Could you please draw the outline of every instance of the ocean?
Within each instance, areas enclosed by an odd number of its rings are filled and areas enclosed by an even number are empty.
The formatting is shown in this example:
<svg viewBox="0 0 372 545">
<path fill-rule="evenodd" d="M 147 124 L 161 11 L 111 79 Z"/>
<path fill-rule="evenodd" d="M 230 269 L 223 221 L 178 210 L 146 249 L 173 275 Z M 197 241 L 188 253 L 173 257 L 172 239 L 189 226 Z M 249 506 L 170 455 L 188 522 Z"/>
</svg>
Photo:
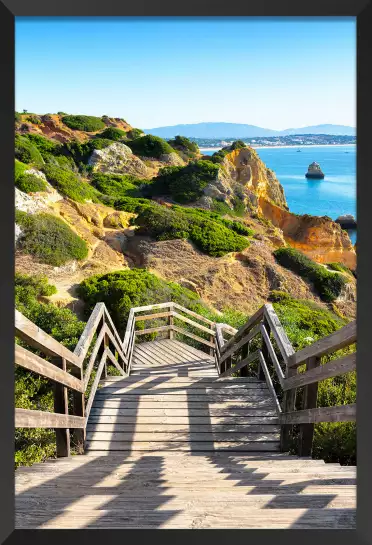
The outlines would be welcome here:
<svg viewBox="0 0 372 545">
<path fill-rule="evenodd" d="M 328 216 L 335 220 L 339 215 L 352 214 L 356 219 L 356 145 L 346 146 L 322 146 L 279 148 L 255 148 L 260 157 L 267 167 L 273 170 L 284 189 L 286 198 L 290 211 L 297 214 L 307 214 L 321 216 Z M 318 163 L 326 177 L 322 180 L 308 180 L 305 176 L 308 166 L 314 161 Z M 356 243 L 356 231 L 348 231 L 352 242 Z M 201 151 L 206 155 L 212 155 L 215 151 Z"/>
</svg>

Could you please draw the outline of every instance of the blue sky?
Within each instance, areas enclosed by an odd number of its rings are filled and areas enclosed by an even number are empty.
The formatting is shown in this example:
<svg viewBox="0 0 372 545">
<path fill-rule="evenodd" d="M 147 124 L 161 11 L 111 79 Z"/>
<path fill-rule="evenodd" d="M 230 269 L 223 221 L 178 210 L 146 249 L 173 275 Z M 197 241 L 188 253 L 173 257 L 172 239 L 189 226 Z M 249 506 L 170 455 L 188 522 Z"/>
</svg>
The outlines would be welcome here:
<svg viewBox="0 0 372 545">
<path fill-rule="evenodd" d="M 46 18 L 16 17 L 16 109 L 37 113 L 63 112 L 122 117 L 132 125 L 141 128 L 209 121 L 245 123 L 278 130 L 287 128 L 326 123 L 356 125 L 356 18 L 210 18 Z"/>
</svg>

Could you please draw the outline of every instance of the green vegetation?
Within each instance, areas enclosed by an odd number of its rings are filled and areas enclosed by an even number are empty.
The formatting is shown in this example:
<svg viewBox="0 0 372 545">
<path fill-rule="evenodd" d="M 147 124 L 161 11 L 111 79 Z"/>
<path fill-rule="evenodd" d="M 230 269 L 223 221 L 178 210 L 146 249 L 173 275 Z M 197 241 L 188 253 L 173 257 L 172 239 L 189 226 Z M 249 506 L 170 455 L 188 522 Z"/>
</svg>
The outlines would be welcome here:
<svg viewBox="0 0 372 545">
<path fill-rule="evenodd" d="M 168 209 L 158 205 L 146 209 L 139 213 L 134 223 L 139 226 L 138 233 L 153 236 L 156 240 L 183 239 L 189 239 L 203 252 L 214 257 L 218 257 L 230 252 L 241 251 L 249 245 L 248 240 L 242 236 L 237 234 L 219 221 L 214 221 L 197 214 L 188 213 L 179 209 Z"/>
<path fill-rule="evenodd" d="M 40 125 L 41 123 L 41 122 L 40 118 L 36 115 L 30 115 L 26 118 L 26 122 L 27 121 L 33 124 Z"/>
<path fill-rule="evenodd" d="M 51 164 L 46 164 L 43 169 L 48 180 L 61 194 L 66 196 L 75 201 L 79 202 L 83 202 L 86 200 L 91 200 L 94 202 L 99 202 L 100 198 L 100 193 L 94 188 L 86 182 L 84 182 L 80 179 L 79 175 L 71 171 L 57 167 Z"/>
<path fill-rule="evenodd" d="M 141 195 L 140 187 L 149 182 L 146 180 L 142 180 L 130 175 L 119 175 L 113 174 L 93 173 L 91 181 L 92 185 L 103 194 L 119 199 L 123 197 L 140 197 Z"/>
<path fill-rule="evenodd" d="M 327 263 L 328 267 L 336 271 L 346 273 L 352 276 L 355 276 L 353 272 L 345 265 L 339 262 L 336 262 L 332 263 Z"/>
<path fill-rule="evenodd" d="M 176 136 L 173 140 L 168 140 L 168 144 L 178 152 L 184 160 L 190 159 L 195 157 L 199 152 L 198 145 L 187 138 L 183 136 Z"/>
<path fill-rule="evenodd" d="M 72 158 L 77 166 L 81 169 L 87 164 L 90 157 L 92 153 L 95 149 L 103 149 L 113 144 L 112 140 L 105 138 L 101 138 L 97 137 L 87 142 L 71 141 L 66 143 L 61 149 L 61 153 L 67 156 Z"/>
<path fill-rule="evenodd" d="M 208 161 L 201 160 L 187 164 L 186 166 L 172 166 L 161 169 L 157 177 L 154 181 L 146 190 L 149 196 L 162 195 L 170 195 L 176 201 L 182 203 L 194 202 L 203 194 L 203 190 L 208 184 L 216 179 L 219 167 Z"/>
<path fill-rule="evenodd" d="M 56 288 L 48 283 L 46 277 L 34 276 L 28 276 L 16 273 L 15 280 L 15 306 L 18 310 L 39 327 L 70 349 L 74 349 L 85 326 L 84 322 L 79 321 L 73 312 L 66 308 L 61 308 L 49 303 L 43 303 L 38 300 L 43 296 L 49 296 L 56 292 Z M 53 412 L 53 388 L 51 382 L 16 365 L 15 372 L 15 406 L 19 408 Z M 15 433 L 15 466 L 30 465 L 55 455 L 55 434 L 53 430 L 42 429 L 16 428 Z"/>
<path fill-rule="evenodd" d="M 15 121 L 16 123 L 20 123 L 22 120 L 21 114 L 19 112 L 15 112 Z"/>
<path fill-rule="evenodd" d="M 166 154 L 174 153 L 174 150 L 166 141 L 159 137 L 151 135 L 146 135 L 137 138 L 133 140 L 127 142 L 127 144 L 132 150 L 135 155 L 140 156 L 147 157 L 160 158 L 161 155 Z"/>
<path fill-rule="evenodd" d="M 139 198 L 123 197 L 114 201 L 114 205 L 115 209 L 122 211 L 138 214 L 144 210 L 156 206 L 154 202 L 144 198 Z"/>
<path fill-rule="evenodd" d="M 18 177 L 15 182 L 16 187 L 20 190 L 26 193 L 32 193 L 46 190 L 47 186 L 44 180 L 38 176 L 31 174 L 24 174 Z"/>
<path fill-rule="evenodd" d="M 214 163 L 222 163 L 225 157 L 228 153 L 237 149 L 241 149 L 247 147 L 245 143 L 241 140 L 238 140 L 233 142 L 230 146 L 227 146 L 221 149 L 214 153 L 211 157 L 211 161 Z"/>
<path fill-rule="evenodd" d="M 274 256 L 281 265 L 291 270 L 305 279 L 311 282 L 319 295 L 325 302 L 332 302 L 339 296 L 346 282 L 345 278 L 341 275 L 329 271 L 324 267 L 316 263 L 299 251 L 293 248 L 283 247 L 274 251 Z"/>
<path fill-rule="evenodd" d="M 132 140 L 138 139 L 140 137 L 144 135 L 143 131 L 142 130 L 137 128 L 134 128 L 125 134 L 128 136 L 126 137 Z"/>
<path fill-rule="evenodd" d="M 95 132 L 105 128 L 105 124 L 101 118 L 96 117 L 92 116 L 80 115 L 67 115 L 62 117 L 62 121 L 65 125 L 71 129 L 76 130 L 88 132 Z"/>
<path fill-rule="evenodd" d="M 56 154 L 60 153 L 61 144 L 38 134 L 29 133 L 25 136 L 39 151 L 44 160 L 51 154 Z"/>
<path fill-rule="evenodd" d="M 107 139 L 115 141 L 119 141 L 126 138 L 126 132 L 120 129 L 113 127 L 107 127 L 106 129 L 99 134 L 100 138 Z"/>
<path fill-rule="evenodd" d="M 29 167 L 29 166 L 15 159 L 15 167 L 14 174 L 15 180 L 16 182 L 19 178 L 19 177 L 23 175 L 24 171 L 28 169 Z"/>
<path fill-rule="evenodd" d="M 15 138 L 15 156 L 20 162 L 35 166 L 40 168 L 44 163 L 42 156 L 37 148 L 27 137 L 16 135 Z"/>
<path fill-rule="evenodd" d="M 86 242 L 70 229 L 70 227 L 59 218 L 48 214 L 42 214 L 32 215 L 16 210 L 16 222 L 22 227 L 22 236 L 19 243 L 24 252 L 31 254 L 37 257 L 43 262 L 51 265 L 58 266 L 62 265 L 68 261 L 74 259 L 80 260 L 85 258 L 88 254 L 88 248 Z"/>
<path fill-rule="evenodd" d="M 223 218 L 217 213 L 208 211 L 204 209 L 198 208 L 191 208 L 181 207 L 177 205 L 173 205 L 172 209 L 176 210 L 188 215 L 189 217 L 197 220 L 202 219 L 207 219 L 215 221 L 241 235 L 248 236 L 253 236 L 254 232 L 253 230 L 247 227 L 242 223 L 238 221 L 230 220 Z"/>
</svg>

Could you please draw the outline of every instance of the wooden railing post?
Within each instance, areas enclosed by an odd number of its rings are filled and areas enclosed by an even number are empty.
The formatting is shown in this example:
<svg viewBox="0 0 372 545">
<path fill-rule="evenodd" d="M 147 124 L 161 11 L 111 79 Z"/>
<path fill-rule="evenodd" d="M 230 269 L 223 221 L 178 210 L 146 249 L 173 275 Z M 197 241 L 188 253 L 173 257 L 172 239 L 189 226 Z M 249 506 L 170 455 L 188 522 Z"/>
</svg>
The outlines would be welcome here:
<svg viewBox="0 0 372 545">
<path fill-rule="evenodd" d="M 173 316 L 169 316 L 168 323 L 169 326 L 173 326 L 174 324 L 174 318 Z M 169 339 L 172 340 L 173 340 L 174 336 L 174 331 L 170 329 L 169 332 Z M 169 308 L 170 312 L 172 312 L 174 311 L 174 307 L 172 303 Z"/>
<path fill-rule="evenodd" d="M 270 359 L 268 348 L 262 336 L 261 337 L 261 351 L 265 362 L 268 362 Z M 264 381 L 265 379 L 265 375 L 259 361 L 258 366 L 258 379 Z M 265 316 L 262 321 L 263 324 L 266 329 L 268 336 L 270 336 L 270 326 Z"/>
<path fill-rule="evenodd" d="M 61 384 L 55 383 L 54 388 L 54 409 L 55 413 L 68 415 L 68 394 L 67 387 Z M 70 430 L 62 428 L 55 428 L 56 440 L 56 451 L 57 457 L 66 457 L 70 456 Z M 64 371 L 67 371 L 66 358 L 52 358 L 54 359 L 53 363 Z"/>
<path fill-rule="evenodd" d="M 299 456 L 311 456 L 314 431 L 314 423 L 300 424 L 299 449 Z M 303 409 L 312 409 L 316 408 L 317 404 L 318 382 L 315 382 L 304 387 Z M 310 357 L 306 363 L 306 371 L 313 369 L 321 364 L 321 359 L 317 357 Z"/>
<path fill-rule="evenodd" d="M 247 342 L 244 346 L 243 344 L 241 358 L 242 360 L 246 358 L 249 354 L 250 342 Z M 249 370 L 247 365 L 240 370 L 240 376 L 244 377 L 249 375 Z"/>
<path fill-rule="evenodd" d="M 84 392 L 73 391 L 73 415 L 83 417 L 85 416 L 85 396 Z M 77 449 L 79 454 L 83 454 L 85 445 L 86 433 L 86 428 L 73 429 L 73 440 L 74 444 Z M 84 384 L 83 375 L 83 368 L 77 370 L 72 373 L 80 379 L 82 385 Z"/>
<path fill-rule="evenodd" d="M 280 448 L 282 452 L 286 452 L 289 450 L 293 426 L 286 424 L 282 424 L 281 427 Z M 296 388 L 291 390 L 285 391 L 283 401 L 283 413 L 293 412 L 295 410 L 296 392 Z M 287 362 L 286 369 L 285 378 L 289 378 L 297 374 L 297 369 L 289 367 Z"/>
<path fill-rule="evenodd" d="M 215 335 L 210 335 L 209 340 L 211 343 L 215 344 L 216 342 Z M 213 356 L 215 352 L 215 348 L 213 348 L 211 347 L 209 351 L 210 356 Z M 213 324 L 212 326 L 211 324 L 211 329 L 215 330 L 215 324 Z"/>
</svg>

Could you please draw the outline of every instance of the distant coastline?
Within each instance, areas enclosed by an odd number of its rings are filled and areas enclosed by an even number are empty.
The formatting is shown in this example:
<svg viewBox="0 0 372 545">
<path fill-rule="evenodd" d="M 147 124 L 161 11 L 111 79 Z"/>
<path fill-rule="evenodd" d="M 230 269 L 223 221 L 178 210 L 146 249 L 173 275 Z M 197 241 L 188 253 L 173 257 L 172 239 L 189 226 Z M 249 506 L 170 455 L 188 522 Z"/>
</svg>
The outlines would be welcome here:
<svg viewBox="0 0 372 545">
<path fill-rule="evenodd" d="M 292 145 L 277 145 L 279 146 L 271 145 L 273 146 L 266 145 L 260 146 L 262 145 L 252 145 L 248 143 L 247 145 L 255 149 L 273 149 L 292 148 L 299 149 L 303 148 L 322 147 L 344 147 L 355 146 L 357 145 L 352 143 L 346 144 L 314 144 Z M 200 151 L 217 151 L 223 148 L 221 147 L 199 147 Z"/>
</svg>

